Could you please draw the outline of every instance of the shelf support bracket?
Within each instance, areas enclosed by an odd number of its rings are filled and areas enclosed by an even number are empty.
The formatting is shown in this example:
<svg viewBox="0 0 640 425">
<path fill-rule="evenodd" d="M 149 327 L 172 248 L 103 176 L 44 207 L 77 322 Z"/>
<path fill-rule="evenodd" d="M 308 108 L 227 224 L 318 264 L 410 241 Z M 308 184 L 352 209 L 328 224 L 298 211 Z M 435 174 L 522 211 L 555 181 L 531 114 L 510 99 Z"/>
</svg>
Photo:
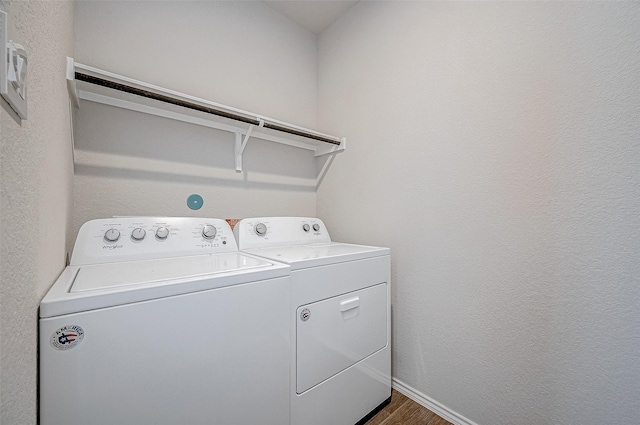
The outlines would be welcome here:
<svg viewBox="0 0 640 425">
<path fill-rule="evenodd" d="M 257 126 L 253 125 L 250 125 L 246 132 L 243 140 L 241 131 L 236 131 L 235 146 L 235 154 L 236 172 L 242 172 L 242 156 L 247 144 L 253 130 Z M 259 123 L 259 127 L 264 127 L 264 120 L 258 119 Z"/>
<path fill-rule="evenodd" d="M 66 73 L 67 87 L 70 97 L 72 104 L 77 108 L 79 108 L 79 97 L 77 91 L 75 80 L 75 68 L 74 61 L 71 57 L 67 57 L 67 68 Z"/>
</svg>

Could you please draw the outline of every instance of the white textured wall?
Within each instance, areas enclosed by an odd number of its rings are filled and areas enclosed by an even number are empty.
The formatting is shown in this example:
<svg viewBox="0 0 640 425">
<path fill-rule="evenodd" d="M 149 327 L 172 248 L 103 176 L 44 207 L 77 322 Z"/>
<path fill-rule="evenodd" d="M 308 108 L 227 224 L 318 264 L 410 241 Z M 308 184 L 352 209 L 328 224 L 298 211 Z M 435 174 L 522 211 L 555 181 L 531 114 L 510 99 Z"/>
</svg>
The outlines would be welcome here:
<svg viewBox="0 0 640 425">
<path fill-rule="evenodd" d="M 316 37 L 285 18 L 261 2 L 78 2 L 76 23 L 76 61 L 175 90 L 314 129 L 316 118 Z M 256 215 L 315 215 L 315 161 L 312 152 L 258 140 L 250 140 L 245 152 L 243 174 L 236 174 L 233 152 L 233 135 L 84 102 L 76 116 L 75 230 L 88 219 L 118 215 L 196 215 L 226 218 Z M 188 209 L 186 199 L 193 192 L 204 197 L 204 207 L 196 212 Z"/>
<path fill-rule="evenodd" d="M 71 235 L 72 171 L 70 125 L 68 99 L 65 78 L 65 56 L 73 54 L 73 6 L 72 2 L 2 1 L 9 16 L 9 38 L 25 46 L 28 53 L 28 119 L 19 126 L 9 115 L 4 108 L 0 108 L 0 233 L 2 237 L 0 247 L 0 336 L 1 340 L 0 389 L 1 400 L 0 421 L 3 425 L 35 425 L 37 408 L 37 322 L 39 301 L 65 266 L 66 242 Z"/>
<path fill-rule="evenodd" d="M 335 239 L 391 246 L 393 262 L 393 374 L 397 379 L 478 424 L 640 424 L 640 118 L 640 2 L 443 2 L 361 2 L 319 38 L 318 125 L 327 131 L 338 131 L 348 136 L 349 148 L 337 158 L 318 194 L 318 215 L 326 221 Z"/>
</svg>

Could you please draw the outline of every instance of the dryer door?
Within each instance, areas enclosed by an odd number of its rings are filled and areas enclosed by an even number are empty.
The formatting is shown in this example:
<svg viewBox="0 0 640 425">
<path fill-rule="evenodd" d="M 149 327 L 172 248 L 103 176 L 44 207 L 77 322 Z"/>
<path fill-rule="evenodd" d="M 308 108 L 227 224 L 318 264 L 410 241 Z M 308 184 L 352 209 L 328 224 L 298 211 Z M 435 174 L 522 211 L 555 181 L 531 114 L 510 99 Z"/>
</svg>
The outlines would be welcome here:
<svg viewBox="0 0 640 425">
<path fill-rule="evenodd" d="M 327 379 L 353 365 L 386 346 L 387 342 L 387 283 L 382 283 L 374 286 L 302 306 L 297 309 L 297 324 L 296 329 L 297 339 L 296 356 L 297 368 L 296 372 L 297 388 L 296 393 L 300 394 Z"/>
</svg>

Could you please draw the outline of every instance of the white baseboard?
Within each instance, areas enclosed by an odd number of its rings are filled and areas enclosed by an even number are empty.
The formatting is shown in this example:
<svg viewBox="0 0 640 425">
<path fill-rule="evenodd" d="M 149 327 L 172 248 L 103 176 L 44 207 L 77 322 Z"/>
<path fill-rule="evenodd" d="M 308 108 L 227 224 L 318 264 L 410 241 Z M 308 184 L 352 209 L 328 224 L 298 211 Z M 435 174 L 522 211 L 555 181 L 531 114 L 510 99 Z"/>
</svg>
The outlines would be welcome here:
<svg viewBox="0 0 640 425">
<path fill-rule="evenodd" d="M 404 383 L 395 378 L 392 378 L 392 388 L 437 414 L 448 421 L 456 425 L 479 425 L 474 422 L 461 415 L 429 397 Z"/>
</svg>

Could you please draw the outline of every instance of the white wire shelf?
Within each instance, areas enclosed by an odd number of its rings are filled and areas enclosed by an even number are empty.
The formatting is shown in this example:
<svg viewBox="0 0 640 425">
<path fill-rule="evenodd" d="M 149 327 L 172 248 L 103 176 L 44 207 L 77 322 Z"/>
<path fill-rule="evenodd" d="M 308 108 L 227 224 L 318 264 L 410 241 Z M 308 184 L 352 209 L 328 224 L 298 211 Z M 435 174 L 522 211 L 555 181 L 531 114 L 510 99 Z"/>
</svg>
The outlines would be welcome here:
<svg viewBox="0 0 640 425">
<path fill-rule="evenodd" d="M 242 171 L 242 156 L 250 137 L 314 151 L 314 156 L 333 155 L 344 151 L 346 147 L 346 139 L 326 134 L 267 117 L 157 86 L 75 62 L 72 58 L 67 58 L 67 86 L 74 105 L 79 108 L 82 101 L 94 102 L 225 131 L 235 133 L 235 167 L 238 172 Z"/>
</svg>

